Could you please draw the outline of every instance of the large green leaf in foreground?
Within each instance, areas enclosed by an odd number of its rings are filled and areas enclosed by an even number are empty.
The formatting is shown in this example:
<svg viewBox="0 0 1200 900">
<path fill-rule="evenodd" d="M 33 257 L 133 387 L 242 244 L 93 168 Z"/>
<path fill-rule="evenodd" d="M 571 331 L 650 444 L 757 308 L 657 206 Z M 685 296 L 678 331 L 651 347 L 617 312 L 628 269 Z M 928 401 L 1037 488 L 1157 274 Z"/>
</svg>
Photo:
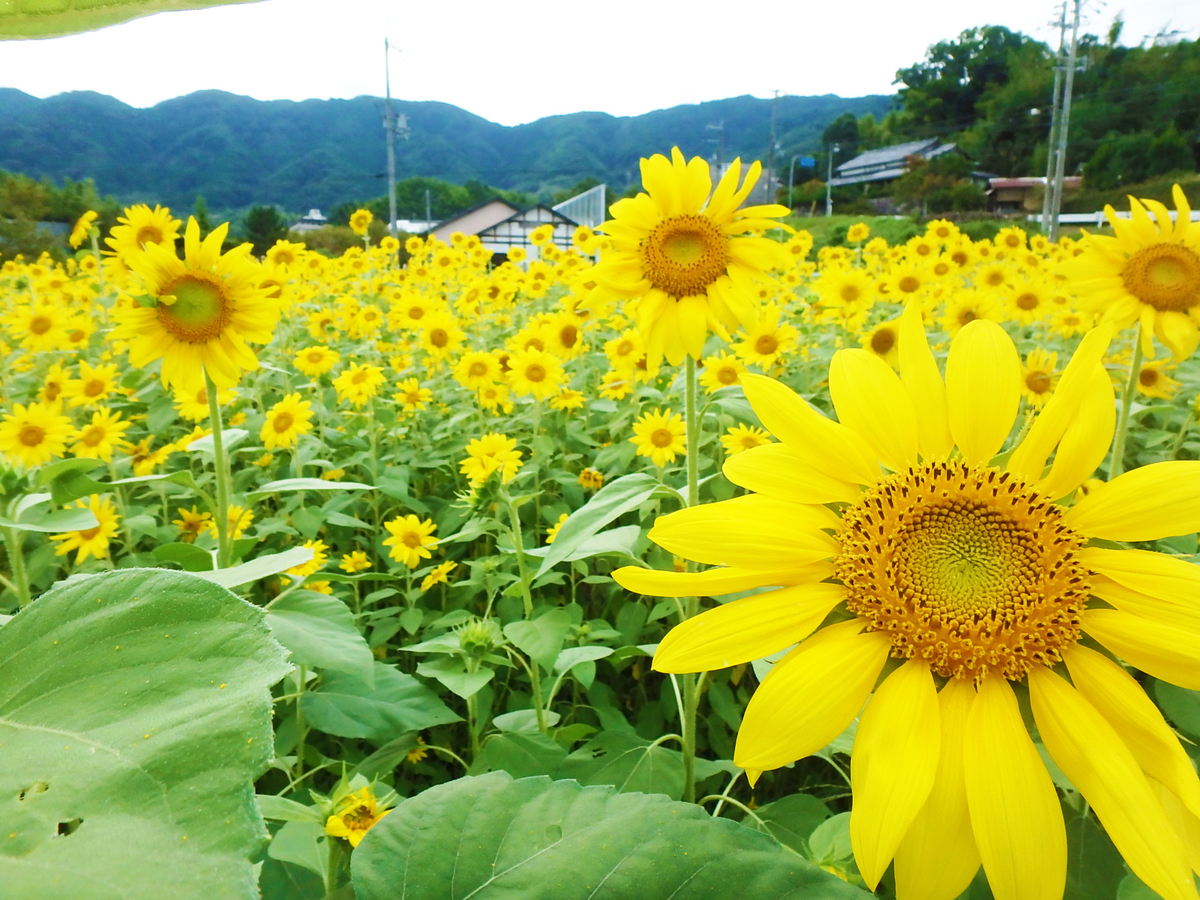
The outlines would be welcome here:
<svg viewBox="0 0 1200 900">
<path fill-rule="evenodd" d="M 371 830 L 352 856 L 353 879 L 358 900 L 502 900 L 734 900 L 751 896 L 755 900 L 865 900 L 868 894 L 824 872 L 769 837 L 727 819 L 712 819 L 702 808 L 653 794 L 617 793 L 611 788 L 534 777 L 517 780 L 497 772 L 439 785 L 407 800 Z"/>
<path fill-rule="evenodd" d="M 257 894 L 251 857 L 267 835 L 255 804 L 252 783 L 272 756 L 269 687 L 287 671 L 283 649 L 273 640 L 259 610 L 223 588 L 187 573 L 131 568 L 95 576 L 53 588 L 0 628 L 0 894 L 7 897 L 74 900 L 254 898 Z"/>
<path fill-rule="evenodd" d="M 161 12 L 196 9 L 254 0 L 0 0 L 0 39 L 47 38 L 93 30 L 143 16 Z"/>
</svg>

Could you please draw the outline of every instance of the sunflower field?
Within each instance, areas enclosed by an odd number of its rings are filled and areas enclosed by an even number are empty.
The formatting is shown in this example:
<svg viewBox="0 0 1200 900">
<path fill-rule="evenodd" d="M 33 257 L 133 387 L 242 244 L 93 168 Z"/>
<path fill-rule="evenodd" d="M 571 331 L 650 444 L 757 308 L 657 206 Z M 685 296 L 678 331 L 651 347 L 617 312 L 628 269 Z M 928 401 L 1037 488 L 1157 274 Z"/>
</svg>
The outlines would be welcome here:
<svg viewBox="0 0 1200 900">
<path fill-rule="evenodd" d="M 566 239 L 547 225 L 500 262 L 472 236 L 369 240 L 366 210 L 351 221 L 364 243 L 335 259 L 282 240 L 261 259 L 161 207 L 135 206 L 105 235 L 86 214 L 72 233 L 73 259 L 6 259 L 0 278 L 0 898 L 407 898 L 857 898 L 1008 900 L 1195 898 L 1200 859 L 1200 431 L 1200 232 L 1178 187 L 1175 210 L 1138 200 L 1103 233 L 1052 242 L 1014 226 L 976 242 L 943 219 L 896 247 L 854 225 L 844 246 L 820 248 L 781 205 L 746 206 L 761 167 L 735 163 L 720 181 L 678 151 L 642 160 L 643 193 L 612 205 L 609 222 Z"/>
</svg>

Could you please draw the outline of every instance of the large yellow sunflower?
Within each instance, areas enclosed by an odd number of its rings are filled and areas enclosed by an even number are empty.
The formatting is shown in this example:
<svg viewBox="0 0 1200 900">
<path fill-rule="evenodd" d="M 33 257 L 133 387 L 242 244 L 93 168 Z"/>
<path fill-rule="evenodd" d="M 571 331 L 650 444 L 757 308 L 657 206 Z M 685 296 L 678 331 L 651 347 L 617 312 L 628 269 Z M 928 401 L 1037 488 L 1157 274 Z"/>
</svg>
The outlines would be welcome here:
<svg viewBox="0 0 1200 900">
<path fill-rule="evenodd" d="M 1174 185 L 1173 195 L 1177 209 L 1177 220 L 1172 224 L 1168 209 L 1158 201 L 1130 199 L 1132 219 L 1119 219 L 1110 205 L 1104 210 L 1116 236 L 1086 235 L 1084 253 L 1063 263 L 1061 271 L 1068 277 L 1084 311 L 1103 312 L 1102 321 L 1125 327 L 1140 320 L 1143 352 L 1153 358 L 1152 337 L 1157 336 L 1179 361 L 1192 355 L 1200 342 L 1200 227 L 1192 223 L 1190 206 L 1180 186 Z"/>
<path fill-rule="evenodd" d="M 757 319 L 753 286 L 770 268 L 787 266 L 789 257 L 779 243 L 754 234 L 781 225 L 771 218 L 788 214 L 786 206 L 769 204 L 740 208 L 760 176 L 761 164 L 752 163 L 740 188 L 741 162 L 736 159 L 714 189 L 707 161 L 697 156 L 687 161 L 678 148 L 673 148 L 670 160 L 659 154 L 640 161 L 644 193 L 618 201 L 610 207 L 613 218 L 600 227 L 609 237 L 609 245 L 592 271 L 593 278 L 608 291 L 626 299 L 637 299 L 636 317 L 653 366 L 664 356 L 674 365 L 689 355 L 698 360 L 708 331 L 724 336 L 739 324 L 752 329 Z"/>
<path fill-rule="evenodd" d="M 717 595 L 774 585 L 782 588 L 735 600 L 680 623 L 659 645 L 653 667 L 664 672 L 695 672 L 757 660 L 797 645 L 773 667 L 748 704 L 734 754 L 751 779 L 822 749 L 862 712 L 853 749 L 851 837 L 860 872 L 873 889 L 893 859 L 899 900 L 951 900 L 969 885 L 981 861 L 997 900 L 1058 900 L 1065 886 L 1066 840 L 1059 798 L 1019 711 L 1018 694 L 1029 690 L 1036 729 L 1055 763 L 1084 795 L 1133 871 L 1164 898 L 1196 898 L 1182 828 L 1200 825 L 1200 783 L 1184 750 L 1155 707 L 1121 666 L 1080 642 L 1085 634 L 1134 667 L 1189 689 L 1200 689 L 1200 567 L 1166 555 L 1116 547 L 1118 541 L 1146 541 L 1200 530 L 1200 461 L 1166 461 L 1134 470 L 1065 505 L 1107 454 L 1115 423 L 1113 389 L 1100 361 L 1113 330 L 1105 325 L 1085 337 L 1050 399 L 1016 446 L 1004 454 L 1020 401 L 1020 361 L 1011 339 L 993 322 L 966 325 L 952 342 L 943 379 L 913 307 L 902 316 L 899 374 L 866 350 L 841 350 L 832 360 L 828 382 L 840 423 L 823 416 L 781 383 L 758 375 L 742 375 L 743 389 L 762 423 L 781 441 L 731 456 L 723 472 L 751 494 L 662 516 L 649 536 L 671 553 L 718 567 L 691 575 L 624 567 L 613 575 L 627 589 L 658 596 Z"/>
<path fill-rule="evenodd" d="M 55 548 L 55 555 L 64 555 L 77 550 L 75 562 L 80 565 L 91 556 L 97 559 L 104 559 L 108 557 L 110 540 L 118 534 L 120 517 L 111 501 L 94 494 L 85 500 L 78 500 L 73 506 L 89 509 L 97 520 L 97 525 L 90 528 L 51 536 L 52 541 L 60 542 Z"/>
<path fill-rule="evenodd" d="M 13 464 L 31 468 L 47 463 L 56 456 L 61 456 L 75 431 L 69 418 L 60 414 L 58 403 L 32 403 L 27 406 L 15 403 L 12 414 L 5 414 L 0 425 L 0 454 Z"/>
<path fill-rule="evenodd" d="M 313 414 L 311 401 L 303 400 L 297 392 L 285 396 L 268 411 L 260 432 L 260 437 L 266 450 L 294 447 L 301 435 L 309 433 L 312 429 L 311 419 Z"/>
<path fill-rule="evenodd" d="M 236 386 L 243 371 L 258 369 L 257 357 L 246 341 L 268 344 L 281 312 L 277 302 L 259 285 L 259 265 L 249 256 L 252 246 L 247 242 L 222 255 L 221 250 L 229 225 L 223 223 L 201 242 L 197 221 L 190 217 L 185 233 L 183 259 L 177 258 L 172 247 L 148 243 L 142 251 L 129 253 L 128 262 L 150 300 L 150 306 L 137 305 L 115 312 L 119 325 L 110 333 L 110 340 L 129 340 L 129 358 L 132 365 L 142 368 L 161 358 L 163 383 L 189 392 L 203 386 L 205 372 L 220 387 Z"/>
<path fill-rule="evenodd" d="M 156 205 L 152 211 L 147 204 L 138 204 L 124 209 L 124 215 L 118 218 L 118 224 L 111 229 L 110 236 L 104 240 L 119 259 L 125 259 L 151 245 L 159 245 L 173 251 L 174 243 L 178 236 L 180 221 L 172 216 L 169 208 Z"/>
</svg>

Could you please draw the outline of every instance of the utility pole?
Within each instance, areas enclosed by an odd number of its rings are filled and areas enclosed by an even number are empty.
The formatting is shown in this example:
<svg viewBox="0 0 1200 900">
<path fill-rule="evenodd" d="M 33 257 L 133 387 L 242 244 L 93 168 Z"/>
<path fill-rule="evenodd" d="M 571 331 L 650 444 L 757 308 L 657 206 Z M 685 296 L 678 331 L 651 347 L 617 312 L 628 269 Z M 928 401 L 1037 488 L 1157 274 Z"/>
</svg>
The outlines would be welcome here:
<svg viewBox="0 0 1200 900">
<path fill-rule="evenodd" d="M 387 167 L 389 210 L 388 233 L 394 238 L 396 234 L 397 210 L 395 152 L 396 116 L 393 109 L 390 91 L 390 53 L 389 40 L 385 36 L 385 89 L 386 93 L 384 125 L 387 137 Z"/>
<path fill-rule="evenodd" d="M 788 194 L 787 192 L 789 210 L 792 209 L 793 202 L 794 170 L 795 162 L 799 155 L 797 154 L 791 157 L 789 169 Z"/>
<path fill-rule="evenodd" d="M 1055 62 L 1055 70 L 1050 131 L 1048 141 L 1048 149 L 1041 225 L 1044 232 L 1048 232 L 1050 212 L 1052 204 L 1052 182 L 1056 170 L 1057 144 L 1061 105 L 1062 84 L 1065 61 L 1067 19 L 1066 21 L 1067 0 L 1063 0 L 1060 9 L 1059 25 L 1060 29 L 1060 43 Z"/>
<path fill-rule="evenodd" d="M 777 106 L 780 92 L 775 89 L 771 107 L 771 121 L 767 163 L 767 196 L 766 203 L 774 203 L 774 191 L 772 185 L 774 177 L 774 157 L 776 146 Z"/>
<path fill-rule="evenodd" d="M 834 156 L 839 150 L 841 146 L 837 143 L 833 143 L 828 153 L 827 168 L 826 193 L 825 216 L 832 216 L 831 180 L 832 178 L 833 160 Z"/>
<path fill-rule="evenodd" d="M 425 205 L 426 213 L 425 217 L 428 230 L 432 232 L 431 200 L 431 190 L 428 188 L 425 189 Z"/>
<path fill-rule="evenodd" d="M 1058 219 L 1061 208 L 1063 184 L 1065 170 L 1069 120 L 1078 48 L 1078 33 L 1080 22 L 1082 0 L 1074 0 L 1074 17 L 1071 43 L 1066 70 L 1055 163 L 1055 171 L 1050 216 L 1050 227 L 1048 236 L 1051 241 L 1056 241 L 1058 237 Z"/>
<path fill-rule="evenodd" d="M 722 174 L 722 166 L 724 154 L 724 129 L 723 120 L 715 124 L 710 124 L 706 126 L 706 130 L 716 131 L 717 135 L 716 139 L 710 139 L 716 144 L 716 148 L 714 156 L 714 163 L 718 181 Z"/>
</svg>

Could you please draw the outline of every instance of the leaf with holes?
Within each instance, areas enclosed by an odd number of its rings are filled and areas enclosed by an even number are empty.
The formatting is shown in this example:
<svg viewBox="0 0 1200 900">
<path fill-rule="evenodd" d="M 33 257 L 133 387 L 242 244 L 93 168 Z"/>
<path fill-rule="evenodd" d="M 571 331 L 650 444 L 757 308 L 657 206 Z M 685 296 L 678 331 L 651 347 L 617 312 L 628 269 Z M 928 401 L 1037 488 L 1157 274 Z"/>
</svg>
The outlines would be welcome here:
<svg viewBox="0 0 1200 900">
<path fill-rule="evenodd" d="M 503 772 L 441 784 L 403 802 L 369 831 L 352 856 L 353 881 L 358 900 L 448 900 L 471 897 L 477 900 L 692 900 L 742 897 L 769 900 L 866 900 L 870 895 L 817 868 L 770 837 L 726 819 L 713 819 L 697 805 L 674 802 L 660 795 L 615 792 L 610 788 L 533 777 L 515 781 Z"/>
<path fill-rule="evenodd" d="M 257 897 L 254 856 L 267 836 L 251 783 L 265 770 L 273 754 L 269 687 L 287 672 L 283 648 L 273 640 L 259 610 L 220 587 L 187 573 L 155 569 L 127 569 L 99 574 L 51 589 L 0 629 L 0 832 L 0 882 L 4 896 L 83 900 L 159 896 L 180 900 Z"/>
</svg>

